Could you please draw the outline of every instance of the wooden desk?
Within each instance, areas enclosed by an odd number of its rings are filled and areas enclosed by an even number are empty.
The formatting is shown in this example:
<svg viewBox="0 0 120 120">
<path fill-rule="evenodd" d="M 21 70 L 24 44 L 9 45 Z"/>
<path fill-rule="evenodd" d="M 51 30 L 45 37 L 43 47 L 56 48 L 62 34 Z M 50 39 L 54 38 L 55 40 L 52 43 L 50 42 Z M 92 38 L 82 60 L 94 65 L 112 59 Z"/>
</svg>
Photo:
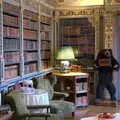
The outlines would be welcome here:
<svg viewBox="0 0 120 120">
<path fill-rule="evenodd" d="M 77 72 L 62 73 L 58 72 L 53 72 L 52 74 L 57 77 L 57 82 L 54 88 L 55 90 L 56 91 L 61 92 L 65 92 L 69 94 L 69 98 L 68 96 L 65 100 L 73 102 L 77 105 L 75 106 L 87 106 L 88 104 L 88 77 L 89 75 L 87 73 Z"/>
<path fill-rule="evenodd" d="M 64 73 L 56 72 L 51 73 L 56 76 L 67 76 L 65 77 L 69 76 L 73 76 L 78 77 L 76 76 L 82 77 L 82 78 L 87 76 L 88 78 L 88 74 L 87 73 L 79 72 L 74 72 Z"/>
</svg>

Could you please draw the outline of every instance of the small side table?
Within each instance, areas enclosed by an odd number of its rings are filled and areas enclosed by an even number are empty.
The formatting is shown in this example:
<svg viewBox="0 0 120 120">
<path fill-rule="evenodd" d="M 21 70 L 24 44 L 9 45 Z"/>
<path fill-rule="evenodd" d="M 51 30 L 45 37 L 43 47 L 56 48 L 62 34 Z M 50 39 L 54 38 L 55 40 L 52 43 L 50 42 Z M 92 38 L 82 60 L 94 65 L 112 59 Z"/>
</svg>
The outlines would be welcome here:
<svg viewBox="0 0 120 120">
<path fill-rule="evenodd" d="M 55 91 L 60 92 L 64 92 L 69 94 L 70 95 L 66 98 L 64 99 L 67 101 L 74 102 L 76 106 L 80 107 L 80 106 L 84 107 L 82 106 L 88 106 L 88 88 L 89 90 L 88 85 L 88 78 L 89 74 L 88 73 L 78 72 L 60 73 L 62 72 L 54 72 L 51 74 L 57 77 L 57 82 L 55 86 L 54 85 Z"/>
</svg>

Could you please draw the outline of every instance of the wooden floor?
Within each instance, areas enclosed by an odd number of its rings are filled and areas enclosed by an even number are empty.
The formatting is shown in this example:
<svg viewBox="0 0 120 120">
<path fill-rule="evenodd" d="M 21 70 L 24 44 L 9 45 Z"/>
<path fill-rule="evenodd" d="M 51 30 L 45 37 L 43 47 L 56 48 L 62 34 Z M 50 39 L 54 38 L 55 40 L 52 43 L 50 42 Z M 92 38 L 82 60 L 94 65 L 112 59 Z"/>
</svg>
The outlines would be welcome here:
<svg viewBox="0 0 120 120">
<path fill-rule="evenodd" d="M 93 105 L 89 105 L 88 107 L 82 108 L 77 108 L 75 112 L 75 117 L 73 118 L 66 116 L 68 117 L 64 120 L 79 120 L 84 117 L 86 117 L 93 116 L 102 112 L 106 112 L 113 113 L 119 112 L 120 114 L 120 105 L 118 102 L 104 101 L 100 102 L 102 103 L 96 103 Z"/>
</svg>

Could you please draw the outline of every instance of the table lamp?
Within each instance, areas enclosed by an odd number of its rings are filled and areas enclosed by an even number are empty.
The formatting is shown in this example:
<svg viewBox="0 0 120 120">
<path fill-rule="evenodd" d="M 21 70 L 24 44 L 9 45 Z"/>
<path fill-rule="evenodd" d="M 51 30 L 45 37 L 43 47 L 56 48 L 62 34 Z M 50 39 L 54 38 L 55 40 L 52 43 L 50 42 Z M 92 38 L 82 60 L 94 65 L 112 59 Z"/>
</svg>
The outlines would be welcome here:
<svg viewBox="0 0 120 120">
<path fill-rule="evenodd" d="M 70 61 L 74 59 L 75 59 L 73 48 L 70 46 L 64 46 L 60 48 L 57 53 L 56 59 L 60 61 L 60 72 L 66 73 L 70 71 L 69 64 L 70 66 Z"/>
</svg>

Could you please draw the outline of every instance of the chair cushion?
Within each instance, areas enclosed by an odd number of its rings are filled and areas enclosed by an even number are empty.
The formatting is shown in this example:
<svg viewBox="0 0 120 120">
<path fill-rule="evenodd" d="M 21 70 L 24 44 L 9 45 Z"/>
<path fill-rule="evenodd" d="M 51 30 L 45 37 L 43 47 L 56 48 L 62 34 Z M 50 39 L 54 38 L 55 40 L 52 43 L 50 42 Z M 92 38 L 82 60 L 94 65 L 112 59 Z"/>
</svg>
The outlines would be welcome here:
<svg viewBox="0 0 120 120">
<path fill-rule="evenodd" d="M 49 98 L 51 100 L 52 100 L 54 92 L 53 88 L 50 83 L 48 79 L 44 79 L 40 78 L 38 81 L 37 89 L 43 89 L 48 92 Z"/>
<path fill-rule="evenodd" d="M 26 106 L 24 100 L 21 96 L 18 91 L 13 91 L 10 95 L 14 100 L 16 104 L 16 108 L 19 114 L 20 115 L 24 114 L 28 114 L 29 112 L 29 111 Z"/>
<path fill-rule="evenodd" d="M 75 104 L 71 102 L 60 100 L 52 100 L 51 102 L 50 100 L 50 105 L 55 107 L 58 111 L 56 111 L 60 114 L 64 114 L 63 115 L 71 113 L 75 111 Z"/>
</svg>

